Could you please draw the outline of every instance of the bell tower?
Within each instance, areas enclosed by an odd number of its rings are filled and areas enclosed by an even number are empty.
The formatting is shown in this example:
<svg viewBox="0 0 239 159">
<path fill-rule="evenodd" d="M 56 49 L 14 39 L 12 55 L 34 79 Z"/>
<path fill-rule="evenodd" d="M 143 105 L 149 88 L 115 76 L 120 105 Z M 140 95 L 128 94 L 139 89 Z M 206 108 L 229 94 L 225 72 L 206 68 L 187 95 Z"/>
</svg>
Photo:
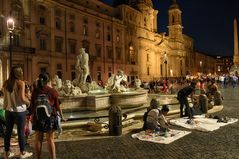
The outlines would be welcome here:
<svg viewBox="0 0 239 159">
<path fill-rule="evenodd" d="M 180 38 L 182 38 L 182 28 L 183 30 L 182 22 L 182 18 L 181 14 L 182 12 L 179 7 L 179 6 L 176 1 L 177 0 L 173 0 L 173 4 L 169 7 L 168 13 L 169 17 L 168 27 L 169 37 L 173 39 Z"/>
</svg>

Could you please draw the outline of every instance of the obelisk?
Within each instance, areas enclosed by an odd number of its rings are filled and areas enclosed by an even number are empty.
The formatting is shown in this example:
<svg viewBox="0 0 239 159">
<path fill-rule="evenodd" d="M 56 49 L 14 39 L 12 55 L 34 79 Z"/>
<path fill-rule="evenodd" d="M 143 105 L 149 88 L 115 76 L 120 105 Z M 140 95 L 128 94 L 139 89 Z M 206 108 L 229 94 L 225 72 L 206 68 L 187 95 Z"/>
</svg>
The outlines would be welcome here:
<svg viewBox="0 0 239 159">
<path fill-rule="evenodd" d="M 233 65 L 230 70 L 230 74 L 239 75 L 239 60 L 238 45 L 238 33 L 237 22 L 236 17 L 233 22 L 234 30 L 234 52 L 233 61 Z"/>
<path fill-rule="evenodd" d="M 234 65 L 238 66 L 239 64 L 239 60 L 238 45 L 238 32 L 237 28 L 238 30 L 237 25 L 237 21 L 235 17 L 234 22 L 234 55 L 233 59 Z"/>
</svg>

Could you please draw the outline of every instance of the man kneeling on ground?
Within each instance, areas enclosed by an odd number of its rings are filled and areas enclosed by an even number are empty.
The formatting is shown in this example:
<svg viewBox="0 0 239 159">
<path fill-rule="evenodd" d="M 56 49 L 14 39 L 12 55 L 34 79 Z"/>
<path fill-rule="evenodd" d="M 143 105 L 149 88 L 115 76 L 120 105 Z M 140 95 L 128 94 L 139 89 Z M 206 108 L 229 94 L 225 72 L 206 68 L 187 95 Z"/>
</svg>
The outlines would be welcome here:
<svg viewBox="0 0 239 159">
<path fill-rule="evenodd" d="M 157 102 L 156 99 L 151 99 L 156 101 L 152 105 L 151 104 L 152 108 L 147 114 L 146 120 L 145 123 L 145 130 L 155 131 L 159 131 L 164 132 L 167 130 L 169 125 L 165 117 L 169 111 L 169 109 L 167 105 L 164 105 L 160 111 L 159 106 L 158 100 Z M 152 104 L 152 101 L 151 102 Z"/>
</svg>

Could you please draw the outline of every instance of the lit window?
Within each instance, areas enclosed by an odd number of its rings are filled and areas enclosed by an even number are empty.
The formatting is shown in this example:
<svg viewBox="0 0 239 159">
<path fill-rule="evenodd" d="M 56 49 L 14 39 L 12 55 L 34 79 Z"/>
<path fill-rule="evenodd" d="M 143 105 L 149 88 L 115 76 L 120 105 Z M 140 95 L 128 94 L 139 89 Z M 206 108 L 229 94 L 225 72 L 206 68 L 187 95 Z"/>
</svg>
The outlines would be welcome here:
<svg viewBox="0 0 239 159">
<path fill-rule="evenodd" d="M 116 41 L 119 42 L 120 40 L 120 36 L 118 34 L 116 37 Z"/>
<path fill-rule="evenodd" d="M 130 46 L 129 48 L 130 62 L 131 64 L 135 64 L 136 63 L 135 58 L 135 52 L 133 46 Z"/>
<path fill-rule="evenodd" d="M 96 35 L 96 39 L 100 39 L 100 30 L 97 29 L 96 32 L 95 37 Z"/>
<path fill-rule="evenodd" d="M 83 28 L 83 35 L 86 36 L 88 35 L 88 29 L 86 25 L 84 25 Z"/>
</svg>

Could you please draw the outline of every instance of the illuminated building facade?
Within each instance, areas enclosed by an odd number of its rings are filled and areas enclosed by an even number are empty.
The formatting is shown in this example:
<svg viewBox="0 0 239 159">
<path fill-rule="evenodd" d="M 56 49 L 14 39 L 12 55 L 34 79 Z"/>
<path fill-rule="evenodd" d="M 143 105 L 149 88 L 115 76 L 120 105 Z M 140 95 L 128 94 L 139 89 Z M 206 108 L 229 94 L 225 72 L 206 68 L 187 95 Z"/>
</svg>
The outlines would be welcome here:
<svg viewBox="0 0 239 159">
<path fill-rule="evenodd" d="M 183 33 L 182 18 L 182 12 L 175 0 L 173 2 L 168 11 L 169 20 L 168 27 L 168 33 L 157 33 L 157 17 L 158 11 L 154 9 L 151 0 L 134 0 L 128 1 L 116 0 L 114 6 L 110 6 L 99 0 L 0 0 L 0 63 L 0 86 L 6 78 L 9 72 L 8 68 L 9 64 L 9 33 L 6 24 L 7 18 L 12 17 L 15 21 L 15 28 L 13 32 L 13 56 L 12 61 L 13 65 L 21 65 L 24 70 L 25 79 L 31 82 L 35 80 L 41 71 L 47 71 L 53 76 L 56 74 L 64 80 L 72 80 L 76 77 L 78 72 L 75 69 L 76 57 L 80 48 L 84 47 L 89 55 L 90 72 L 92 80 L 105 82 L 112 74 L 116 73 L 120 68 L 128 77 L 129 82 L 134 81 L 135 78 L 139 78 L 143 81 L 148 81 L 168 77 L 183 77 L 187 74 L 193 73 L 194 61 L 192 59 L 194 55 L 193 48 L 193 39 Z"/>
</svg>

